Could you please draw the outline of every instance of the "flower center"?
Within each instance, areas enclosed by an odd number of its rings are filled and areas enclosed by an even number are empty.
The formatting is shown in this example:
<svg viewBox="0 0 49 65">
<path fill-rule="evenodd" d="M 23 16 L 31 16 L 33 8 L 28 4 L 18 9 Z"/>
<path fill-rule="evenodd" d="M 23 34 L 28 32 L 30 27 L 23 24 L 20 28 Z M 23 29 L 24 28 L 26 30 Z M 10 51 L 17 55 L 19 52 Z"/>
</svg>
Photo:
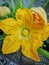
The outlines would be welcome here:
<svg viewBox="0 0 49 65">
<path fill-rule="evenodd" d="M 23 31 L 23 35 L 26 36 L 28 35 L 29 31 L 28 29 L 24 29 Z"/>
</svg>

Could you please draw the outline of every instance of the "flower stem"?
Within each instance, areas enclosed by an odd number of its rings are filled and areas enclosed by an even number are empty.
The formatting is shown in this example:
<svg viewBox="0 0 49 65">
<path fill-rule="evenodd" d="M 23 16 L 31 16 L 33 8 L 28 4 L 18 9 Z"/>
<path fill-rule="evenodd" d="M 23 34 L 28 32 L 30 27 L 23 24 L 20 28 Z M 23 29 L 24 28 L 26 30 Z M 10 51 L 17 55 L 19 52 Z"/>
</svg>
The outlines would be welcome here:
<svg viewBox="0 0 49 65">
<path fill-rule="evenodd" d="M 39 47 L 38 52 L 44 56 L 45 57 L 49 59 L 49 52 L 41 48 L 40 49 Z"/>
<path fill-rule="evenodd" d="M 12 10 L 13 15 L 15 13 L 15 9 L 14 0 L 11 0 Z"/>
<path fill-rule="evenodd" d="M 29 10 L 31 8 L 34 2 L 34 0 L 31 0 L 29 5 L 28 6 Z"/>
</svg>

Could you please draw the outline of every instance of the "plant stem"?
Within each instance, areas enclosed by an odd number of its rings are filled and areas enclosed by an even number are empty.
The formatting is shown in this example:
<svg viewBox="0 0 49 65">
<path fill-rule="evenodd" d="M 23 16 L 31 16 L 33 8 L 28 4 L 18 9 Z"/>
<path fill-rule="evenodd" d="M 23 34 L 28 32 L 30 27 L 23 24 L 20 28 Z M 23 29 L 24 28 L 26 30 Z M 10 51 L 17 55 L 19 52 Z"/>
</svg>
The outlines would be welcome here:
<svg viewBox="0 0 49 65">
<path fill-rule="evenodd" d="M 14 0 L 11 0 L 12 9 L 13 15 L 15 13 L 15 9 Z"/>
<path fill-rule="evenodd" d="M 45 8 L 49 2 L 49 0 L 46 0 L 48 1 L 44 4 L 43 8 Z"/>
<path fill-rule="evenodd" d="M 39 47 L 38 52 L 44 56 L 45 57 L 49 59 L 49 52 L 41 48 L 40 49 Z"/>
<path fill-rule="evenodd" d="M 24 7 L 22 2 L 24 2 L 22 0 L 18 0 L 18 2 L 16 8 L 16 9 L 20 8 L 23 9 Z"/>
<path fill-rule="evenodd" d="M 34 0 L 31 0 L 29 5 L 28 6 L 29 10 L 31 8 L 34 2 Z"/>
</svg>

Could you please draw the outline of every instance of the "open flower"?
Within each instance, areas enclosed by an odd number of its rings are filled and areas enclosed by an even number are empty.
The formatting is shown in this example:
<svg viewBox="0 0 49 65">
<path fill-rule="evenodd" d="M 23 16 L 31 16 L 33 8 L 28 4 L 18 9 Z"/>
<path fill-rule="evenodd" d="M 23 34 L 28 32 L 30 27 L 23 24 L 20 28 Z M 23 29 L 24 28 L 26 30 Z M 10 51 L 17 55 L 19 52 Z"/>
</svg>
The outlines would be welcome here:
<svg viewBox="0 0 49 65">
<path fill-rule="evenodd" d="M 46 24 L 43 28 L 41 24 L 41 26 L 42 28 L 39 28 L 39 29 L 32 26 L 36 25 L 32 23 L 34 23 L 33 20 L 32 12 L 30 10 L 26 9 L 20 10 L 22 9 L 17 9 L 21 12 L 17 12 L 15 13 L 18 14 L 20 13 L 20 15 L 17 15 L 16 19 L 18 20 L 13 19 L 15 18 L 10 18 L 3 20 L 0 21 L 0 29 L 2 29 L 7 35 L 4 40 L 3 43 L 2 50 L 3 54 L 7 54 L 12 53 L 18 51 L 21 46 L 22 48 L 22 53 L 26 56 L 30 58 L 34 59 L 34 60 L 39 62 L 40 60 L 39 55 L 38 57 L 37 49 L 42 46 L 44 40 L 45 41 L 49 36 L 49 25 L 47 22 L 47 26 Z M 42 23 L 44 23 L 43 21 Z M 22 15 L 22 16 L 21 17 L 21 15 Z M 35 22 L 36 22 L 36 21 L 35 20 Z"/>
<path fill-rule="evenodd" d="M 34 7 L 29 10 L 25 8 L 23 10 L 19 9 L 17 10 L 16 15 L 16 19 L 20 19 L 27 22 L 28 20 L 29 24 L 31 20 L 32 21 L 34 25 L 32 26 L 35 28 L 43 28 L 47 23 L 47 18 L 45 10 L 41 7 L 36 7 L 38 8 Z M 31 11 L 31 12 L 30 13 L 30 11 Z"/>
</svg>

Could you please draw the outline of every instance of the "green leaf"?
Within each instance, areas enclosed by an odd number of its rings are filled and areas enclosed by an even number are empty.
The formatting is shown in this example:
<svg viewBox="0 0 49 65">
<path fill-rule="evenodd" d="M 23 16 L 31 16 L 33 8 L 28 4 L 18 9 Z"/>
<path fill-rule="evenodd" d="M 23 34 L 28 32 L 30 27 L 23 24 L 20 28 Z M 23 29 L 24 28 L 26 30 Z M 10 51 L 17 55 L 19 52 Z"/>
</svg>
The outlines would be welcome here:
<svg viewBox="0 0 49 65">
<path fill-rule="evenodd" d="M 41 48 L 39 48 L 38 50 L 38 54 L 39 53 L 45 57 L 49 59 L 49 52 Z"/>
<path fill-rule="evenodd" d="M 31 8 L 34 2 L 34 0 L 31 0 L 28 6 L 29 10 Z"/>
</svg>

